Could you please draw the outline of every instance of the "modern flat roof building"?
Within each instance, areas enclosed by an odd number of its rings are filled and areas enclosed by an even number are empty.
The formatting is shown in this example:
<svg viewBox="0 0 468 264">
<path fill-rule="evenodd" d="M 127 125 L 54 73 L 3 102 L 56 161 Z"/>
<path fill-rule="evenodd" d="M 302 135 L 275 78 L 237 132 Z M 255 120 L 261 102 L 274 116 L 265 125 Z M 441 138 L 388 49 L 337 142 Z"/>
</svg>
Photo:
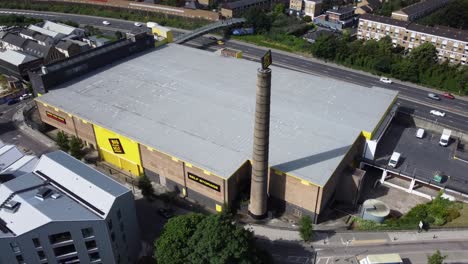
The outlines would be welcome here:
<svg viewBox="0 0 468 264">
<path fill-rule="evenodd" d="M 159 183 L 179 189 L 183 194 L 219 210 L 223 204 L 234 200 L 250 177 L 250 164 L 253 136 L 256 70 L 259 65 L 248 61 L 222 57 L 203 51 L 177 45 L 170 45 L 137 57 L 109 66 L 53 88 L 47 93 L 36 99 L 42 120 L 68 133 L 77 135 L 97 148 L 103 159 L 135 175 L 146 174 Z M 370 88 L 330 79 L 273 67 L 270 136 L 270 173 L 269 194 L 271 198 L 286 203 L 286 207 L 316 216 L 331 198 L 339 178 L 345 168 L 350 166 L 357 153 L 362 152 L 366 138 L 370 140 L 388 112 L 397 96 L 396 92 L 375 87 Z"/>
<path fill-rule="evenodd" d="M 104 175 L 61 151 L 44 154 L 40 159 L 30 156 L 24 156 L 13 146 L 5 145 L 0 150 L 0 161 L 4 161 L 16 157 L 17 161 L 9 166 L 10 170 L 7 175 L 4 168 L 0 175 L 0 252 L 0 263 L 135 263 L 139 254 L 140 244 L 133 196 L 130 190 Z"/>
</svg>

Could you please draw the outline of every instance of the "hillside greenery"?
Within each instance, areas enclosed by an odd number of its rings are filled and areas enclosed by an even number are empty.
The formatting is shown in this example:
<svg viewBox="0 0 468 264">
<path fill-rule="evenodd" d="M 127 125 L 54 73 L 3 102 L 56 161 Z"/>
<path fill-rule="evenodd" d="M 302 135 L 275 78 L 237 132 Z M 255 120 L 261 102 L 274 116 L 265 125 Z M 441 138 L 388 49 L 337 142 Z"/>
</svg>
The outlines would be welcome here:
<svg viewBox="0 0 468 264">
<path fill-rule="evenodd" d="M 455 28 L 464 30 L 468 30 L 468 0 L 456 0 L 450 2 L 440 9 L 433 13 L 428 16 L 424 17 L 417 22 L 419 23 L 432 26 L 441 25 Z"/>
<path fill-rule="evenodd" d="M 398 79 L 428 86 L 462 95 L 468 95 L 468 67 L 459 65 L 451 65 L 447 62 L 443 63 L 437 63 L 437 51 L 433 45 L 429 43 L 422 44 L 410 52 L 405 51 L 402 47 L 393 47 L 390 37 L 383 38 L 379 41 L 371 40 L 364 42 L 360 40 L 350 41 L 349 36 L 336 37 L 338 36 L 331 36 L 319 37 L 312 46 L 311 51 L 315 57 L 334 62 L 348 67 L 365 71 L 378 75 L 384 75 Z"/>
<path fill-rule="evenodd" d="M 81 4 L 59 3 L 55 3 L 52 5 L 48 3 L 33 2 L 22 0 L 16 1 L 0 1 L 0 8 L 19 9 L 68 13 L 105 17 L 135 21 L 140 21 L 144 22 L 153 21 L 161 25 L 185 29 L 196 29 L 211 22 L 207 20 L 191 18 L 186 18 L 164 14 L 131 10 L 123 10 L 116 8 L 110 8 L 102 6 Z"/>
</svg>

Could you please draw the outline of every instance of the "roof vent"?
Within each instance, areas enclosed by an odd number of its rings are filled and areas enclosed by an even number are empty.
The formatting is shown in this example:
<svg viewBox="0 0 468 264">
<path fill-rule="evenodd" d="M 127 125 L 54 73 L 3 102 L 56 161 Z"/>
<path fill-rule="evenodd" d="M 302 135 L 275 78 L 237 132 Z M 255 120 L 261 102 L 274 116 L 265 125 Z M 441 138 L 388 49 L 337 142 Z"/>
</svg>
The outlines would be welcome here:
<svg viewBox="0 0 468 264">
<path fill-rule="evenodd" d="M 39 189 L 35 196 L 37 198 L 42 201 L 48 197 L 52 192 L 52 190 L 46 187 Z"/>
<path fill-rule="evenodd" d="M 51 198 L 56 199 L 57 199 L 62 196 L 61 195 L 61 194 L 57 192 L 53 193 L 51 196 Z"/>
<path fill-rule="evenodd" d="M 13 200 L 10 201 L 6 203 L 5 202 L 4 209 L 10 212 L 15 213 L 19 208 L 21 203 Z"/>
</svg>

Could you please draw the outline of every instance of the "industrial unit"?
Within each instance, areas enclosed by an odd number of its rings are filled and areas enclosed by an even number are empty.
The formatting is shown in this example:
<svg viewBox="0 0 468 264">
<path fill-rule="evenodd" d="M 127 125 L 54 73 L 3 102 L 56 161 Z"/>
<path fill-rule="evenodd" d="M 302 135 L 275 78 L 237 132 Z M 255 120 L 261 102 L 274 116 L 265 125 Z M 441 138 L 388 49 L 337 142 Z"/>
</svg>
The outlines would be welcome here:
<svg viewBox="0 0 468 264">
<path fill-rule="evenodd" d="M 36 100 L 41 118 L 44 122 L 68 133 L 79 137 L 98 150 L 102 159 L 136 176 L 145 174 L 153 180 L 218 211 L 222 210 L 222 204 L 234 201 L 250 182 L 255 106 L 256 71 L 259 65 L 249 61 L 223 57 L 204 51 L 177 45 L 168 45 L 80 77 L 52 88 Z M 343 175 L 357 166 L 367 140 L 371 139 L 391 110 L 398 92 L 375 87 L 371 88 L 283 69 L 272 66 L 272 78 L 268 194 L 271 207 L 299 215 L 308 214 L 315 219 L 335 196 L 335 190 Z"/>
</svg>

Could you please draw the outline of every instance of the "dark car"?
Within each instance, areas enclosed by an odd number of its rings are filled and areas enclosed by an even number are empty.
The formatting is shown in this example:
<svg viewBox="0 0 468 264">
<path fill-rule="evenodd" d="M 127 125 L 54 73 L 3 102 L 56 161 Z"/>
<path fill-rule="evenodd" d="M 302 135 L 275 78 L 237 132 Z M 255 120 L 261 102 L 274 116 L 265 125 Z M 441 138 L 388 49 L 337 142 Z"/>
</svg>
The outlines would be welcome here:
<svg viewBox="0 0 468 264">
<path fill-rule="evenodd" d="M 217 41 L 218 39 L 217 38 L 213 36 L 211 36 L 207 37 L 211 40 Z"/>
<path fill-rule="evenodd" d="M 14 99 L 10 99 L 7 101 L 7 105 L 12 105 L 17 103 L 20 101 L 16 98 L 12 98 Z"/>
<path fill-rule="evenodd" d="M 158 210 L 158 214 L 166 219 L 169 219 L 173 217 L 174 215 L 173 210 L 171 209 L 161 208 L 159 209 Z"/>
</svg>

